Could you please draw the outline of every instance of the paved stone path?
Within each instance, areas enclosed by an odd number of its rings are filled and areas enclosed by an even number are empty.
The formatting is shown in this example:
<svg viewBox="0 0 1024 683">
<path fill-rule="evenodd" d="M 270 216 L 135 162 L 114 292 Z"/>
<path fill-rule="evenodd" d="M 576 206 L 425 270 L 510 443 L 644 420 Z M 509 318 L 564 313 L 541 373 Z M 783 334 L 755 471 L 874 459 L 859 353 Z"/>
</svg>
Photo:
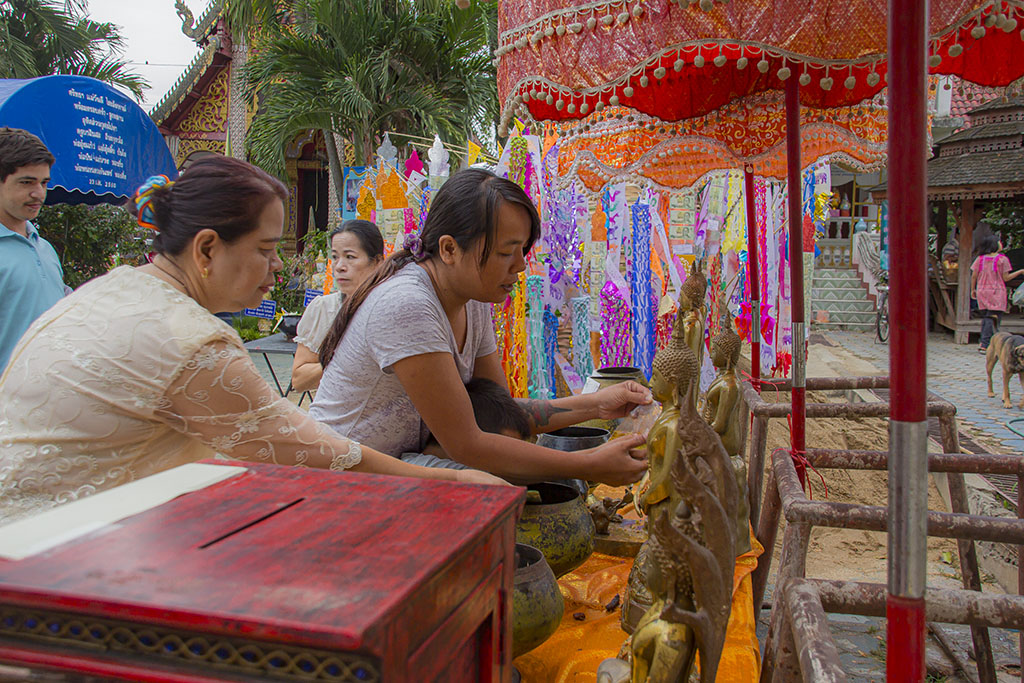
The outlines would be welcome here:
<svg viewBox="0 0 1024 683">
<path fill-rule="evenodd" d="M 1024 439 L 1006 427 L 1007 422 L 1014 418 L 1022 418 L 1022 422 L 1015 427 L 1024 432 L 1024 411 L 1016 407 L 1020 402 L 1023 393 L 1018 379 L 1013 378 L 1010 388 L 1010 395 L 1014 408 L 1004 409 L 1001 402 L 1001 371 L 998 366 L 993 370 L 994 387 L 997 397 L 988 398 L 985 374 L 985 355 L 978 353 L 976 345 L 960 345 L 953 343 L 951 335 L 944 333 L 931 333 L 928 340 L 928 389 L 956 406 L 961 429 L 977 430 L 997 441 L 1006 453 L 1024 453 Z M 873 332 L 828 331 L 824 337 L 851 354 L 874 365 L 880 373 L 887 373 L 889 365 L 888 345 L 877 342 Z M 815 354 L 813 345 L 809 354 Z"/>
</svg>

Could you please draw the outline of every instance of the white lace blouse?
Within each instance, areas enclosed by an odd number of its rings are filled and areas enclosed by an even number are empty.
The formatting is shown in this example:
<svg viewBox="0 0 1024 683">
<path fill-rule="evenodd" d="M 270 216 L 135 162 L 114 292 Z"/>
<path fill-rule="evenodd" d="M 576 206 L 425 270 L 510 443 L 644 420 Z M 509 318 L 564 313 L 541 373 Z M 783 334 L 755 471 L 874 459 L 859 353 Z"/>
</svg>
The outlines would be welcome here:
<svg viewBox="0 0 1024 683">
<path fill-rule="evenodd" d="M 343 302 L 343 294 L 339 291 L 314 298 L 306 308 L 296 328 L 296 335 L 294 341 L 305 346 L 314 353 L 318 353 L 321 345 L 326 337 Z"/>
<path fill-rule="evenodd" d="M 331 469 L 347 468 L 359 463 L 359 450 L 278 395 L 262 380 L 236 332 L 192 299 L 161 280 L 125 265 L 84 285 L 38 318 L 20 340 L 0 381 L 0 524 L 219 452 L 232 458 L 302 466 L 313 456 L 331 463 Z"/>
</svg>

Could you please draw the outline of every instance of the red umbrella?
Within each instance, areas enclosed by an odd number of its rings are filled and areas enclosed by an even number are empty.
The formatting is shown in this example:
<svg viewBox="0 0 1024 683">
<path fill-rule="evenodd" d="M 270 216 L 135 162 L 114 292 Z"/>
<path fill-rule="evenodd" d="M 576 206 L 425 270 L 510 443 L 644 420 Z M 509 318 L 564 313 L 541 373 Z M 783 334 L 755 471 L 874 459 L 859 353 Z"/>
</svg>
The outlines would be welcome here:
<svg viewBox="0 0 1024 683">
<path fill-rule="evenodd" d="M 738 98 L 770 90 L 786 90 L 789 188 L 799 188 L 800 157 L 799 104 L 820 108 L 857 104 L 890 85 L 889 146 L 890 177 L 901 179 L 890 191 L 892 297 L 890 355 L 891 391 L 889 583 L 887 668 L 889 680 L 924 680 L 924 610 L 927 489 L 926 376 L 926 242 L 926 73 L 951 74 L 981 85 L 1004 86 L 1024 75 L 1024 60 L 1012 57 L 1021 49 L 1022 0 L 934 0 L 928 5 L 920 0 L 765 0 L 745 2 L 630 0 L 519 0 L 499 5 L 498 83 L 505 126 L 514 115 L 554 121 L 579 118 L 608 106 L 625 105 L 668 122 L 703 115 Z M 804 450 L 804 344 L 794 343 L 792 408 L 794 453 Z M 803 339 L 802 233 L 790 230 L 793 339 Z M 790 225 L 800 225 L 800 196 L 789 192 Z"/>
</svg>

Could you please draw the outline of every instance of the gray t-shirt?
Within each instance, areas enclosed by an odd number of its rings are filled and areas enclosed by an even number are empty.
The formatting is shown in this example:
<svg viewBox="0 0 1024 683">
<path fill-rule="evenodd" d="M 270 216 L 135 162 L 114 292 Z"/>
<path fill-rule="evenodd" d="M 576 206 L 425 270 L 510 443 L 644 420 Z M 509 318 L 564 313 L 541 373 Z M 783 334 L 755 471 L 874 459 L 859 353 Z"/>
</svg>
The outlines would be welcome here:
<svg viewBox="0 0 1024 683">
<path fill-rule="evenodd" d="M 398 457 L 404 452 L 420 450 L 429 433 L 411 400 L 391 369 L 395 363 L 408 357 L 437 352 L 452 353 L 463 383 L 472 379 L 476 358 L 494 353 L 497 349 L 489 304 L 470 300 L 467 305 L 467 333 L 463 350 L 459 352 L 453 332 L 427 272 L 417 264 L 410 264 L 374 289 L 355 314 L 324 373 L 309 413 L 314 419 L 331 427 L 340 434 L 379 451 Z"/>
</svg>

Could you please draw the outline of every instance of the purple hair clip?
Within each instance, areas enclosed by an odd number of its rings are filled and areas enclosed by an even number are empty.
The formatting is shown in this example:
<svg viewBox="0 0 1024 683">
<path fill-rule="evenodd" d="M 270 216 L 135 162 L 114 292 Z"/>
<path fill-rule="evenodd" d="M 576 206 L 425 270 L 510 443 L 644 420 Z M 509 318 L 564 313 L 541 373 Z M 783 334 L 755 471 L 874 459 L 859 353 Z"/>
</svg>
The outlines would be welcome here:
<svg viewBox="0 0 1024 683">
<path fill-rule="evenodd" d="M 409 250 L 416 261 L 422 261 L 426 256 L 425 249 L 422 240 L 418 234 L 414 233 L 410 233 L 405 236 L 403 247 L 408 250 Z"/>
</svg>

